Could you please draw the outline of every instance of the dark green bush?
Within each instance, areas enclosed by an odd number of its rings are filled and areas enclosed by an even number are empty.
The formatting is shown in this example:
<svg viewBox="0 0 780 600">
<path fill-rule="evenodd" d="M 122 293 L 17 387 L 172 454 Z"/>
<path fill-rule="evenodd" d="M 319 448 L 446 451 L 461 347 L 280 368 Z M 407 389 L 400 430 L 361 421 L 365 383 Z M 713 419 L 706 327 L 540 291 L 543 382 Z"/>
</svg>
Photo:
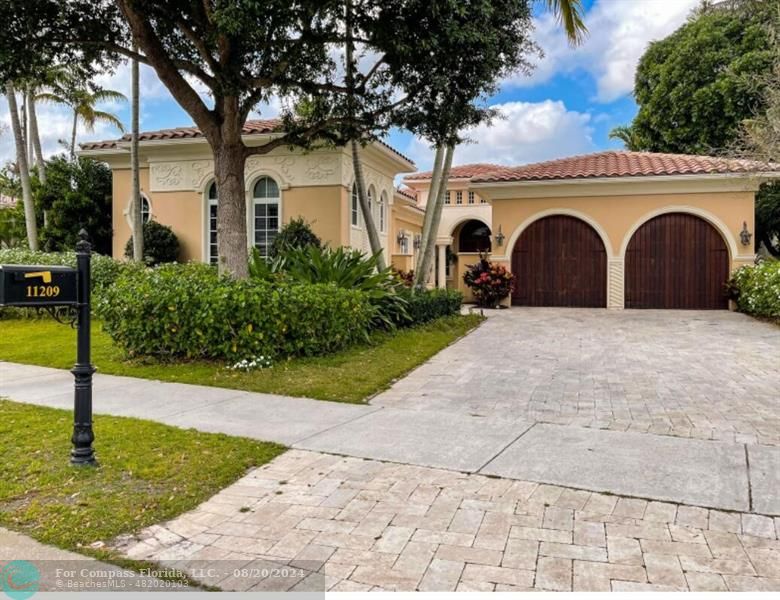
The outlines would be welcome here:
<svg viewBox="0 0 780 600">
<path fill-rule="evenodd" d="M 428 322 L 441 317 L 459 314 L 463 298 L 462 292 L 453 290 L 431 289 L 414 293 L 410 290 L 404 293 L 407 303 L 406 310 L 408 314 L 408 319 L 398 322 L 399 326 L 412 326 Z"/>
<path fill-rule="evenodd" d="M 729 282 L 730 295 L 735 301 L 740 311 L 756 316 L 780 320 L 780 261 L 768 259 L 755 266 L 743 266 L 734 273 Z"/>
<path fill-rule="evenodd" d="M 292 219 L 282 227 L 278 234 L 274 239 L 269 250 L 269 256 L 272 258 L 280 255 L 291 249 L 302 248 L 309 246 L 313 246 L 320 249 L 322 245 L 321 239 L 312 231 L 310 224 L 301 217 L 296 219 Z"/>
<path fill-rule="evenodd" d="M 155 265 L 163 263 L 177 262 L 180 249 L 180 245 L 177 237 L 171 228 L 150 219 L 143 227 L 143 247 L 144 261 L 149 265 Z M 133 255 L 133 247 L 132 238 L 128 240 L 125 249 L 125 256 L 130 259 Z"/>
<path fill-rule="evenodd" d="M 276 357 L 298 355 L 308 356 L 339 350 L 356 342 L 366 340 L 374 310 L 364 293 L 328 285 L 308 285 L 251 280 L 239 281 L 219 276 L 211 266 L 191 263 L 160 266 L 123 275 L 100 299 L 96 310 L 111 338 L 131 356 L 209 358 L 235 360 L 264 354 Z"/>
</svg>

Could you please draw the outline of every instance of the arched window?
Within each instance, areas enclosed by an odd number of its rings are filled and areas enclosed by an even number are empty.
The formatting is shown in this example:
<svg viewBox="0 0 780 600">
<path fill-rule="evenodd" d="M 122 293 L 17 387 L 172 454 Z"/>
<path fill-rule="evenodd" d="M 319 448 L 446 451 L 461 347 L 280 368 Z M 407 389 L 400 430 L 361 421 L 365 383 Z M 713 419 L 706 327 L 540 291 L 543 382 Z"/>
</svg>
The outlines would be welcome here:
<svg viewBox="0 0 780 600">
<path fill-rule="evenodd" d="M 359 203 L 357 187 L 356 183 L 353 183 L 351 195 L 351 222 L 352 226 L 359 227 Z"/>
<path fill-rule="evenodd" d="M 207 261 L 211 264 L 217 264 L 218 260 L 217 229 L 217 207 L 218 203 L 216 183 L 212 182 L 208 189 L 207 198 Z"/>
<path fill-rule="evenodd" d="M 379 204 L 379 226 L 380 232 L 386 232 L 386 221 L 387 199 L 387 194 L 383 191 L 381 194 Z"/>
<path fill-rule="evenodd" d="M 267 257 L 272 243 L 279 231 L 280 219 L 280 194 L 278 185 L 272 178 L 264 176 L 259 179 L 254 186 L 253 197 L 253 243 L 263 257 Z"/>
<path fill-rule="evenodd" d="M 376 226 L 376 216 L 374 212 L 375 202 L 375 190 L 373 186 L 369 186 L 367 197 L 368 205 L 369 212 L 374 220 Z"/>
<path fill-rule="evenodd" d="M 145 224 L 149 222 L 151 215 L 151 205 L 149 200 L 146 196 L 142 194 L 141 197 L 141 211 L 142 223 Z"/>
</svg>

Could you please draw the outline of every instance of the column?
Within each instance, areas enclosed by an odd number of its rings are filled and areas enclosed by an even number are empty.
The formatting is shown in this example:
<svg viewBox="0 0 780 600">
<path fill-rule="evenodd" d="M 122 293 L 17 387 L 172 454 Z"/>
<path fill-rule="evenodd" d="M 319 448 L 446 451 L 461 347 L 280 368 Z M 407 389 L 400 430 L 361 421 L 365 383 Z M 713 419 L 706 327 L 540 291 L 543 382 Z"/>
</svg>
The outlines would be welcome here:
<svg viewBox="0 0 780 600">
<path fill-rule="evenodd" d="M 438 261 L 437 287 L 441 288 L 446 288 L 446 245 L 437 245 Z"/>
<path fill-rule="evenodd" d="M 614 309 L 624 309 L 624 260 L 621 258 L 608 258 L 608 288 L 607 307 Z"/>
</svg>

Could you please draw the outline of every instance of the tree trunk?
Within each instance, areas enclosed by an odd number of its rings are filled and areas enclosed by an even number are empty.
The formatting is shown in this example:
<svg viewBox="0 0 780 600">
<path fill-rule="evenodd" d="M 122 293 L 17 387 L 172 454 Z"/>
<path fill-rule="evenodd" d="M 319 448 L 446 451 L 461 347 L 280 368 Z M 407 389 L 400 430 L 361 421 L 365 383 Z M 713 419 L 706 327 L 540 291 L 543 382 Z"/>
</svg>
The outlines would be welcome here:
<svg viewBox="0 0 780 600">
<path fill-rule="evenodd" d="M 144 261 L 143 229 L 142 204 L 140 192 L 138 145 L 139 147 L 139 105 L 140 101 L 139 78 L 139 64 L 137 60 L 131 60 L 131 67 L 131 199 L 131 214 L 133 246 L 133 261 Z M 137 52 L 137 46 L 132 49 Z"/>
<path fill-rule="evenodd" d="M 432 207 L 430 196 L 426 210 L 426 214 L 430 211 L 432 211 L 429 237 L 427 246 L 424 247 L 421 266 L 422 266 L 421 273 L 419 273 L 423 285 L 429 279 L 431 268 L 433 267 L 437 233 L 440 224 L 443 205 L 451 166 L 454 152 L 454 145 L 447 146 L 437 190 L 435 202 Z"/>
<path fill-rule="evenodd" d="M 31 250 L 38 250 L 37 228 L 35 212 L 31 188 L 29 170 L 27 159 L 25 142 L 20 121 L 14 86 L 10 82 L 5 85 L 15 143 L 18 167 L 22 188 L 22 193 L 28 244 Z"/>
<path fill-rule="evenodd" d="M 28 89 L 28 110 L 30 129 L 31 144 L 33 148 L 36 162 L 38 169 L 38 174 L 41 184 L 46 184 L 46 167 L 42 151 L 37 121 L 37 117 L 35 103 L 35 89 Z"/>
<path fill-rule="evenodd" d="M 377 255 L 377 266 L 378 270 L 383 270 L 387 267 L 383 254 L 383 249 L 379 237 L 371 209 L 368 200 L 367 193 L 362 165 L 359 154 L 359 146 L 357 141 L 351 140 L 351 147 L 353 166 L 359 202 L 363 216 L 363 220 L 367 233 L 372 254 Z"/>
<path fill-rule="evenodd" d="M 245 148 L 239 136 L 237 140 L 212 146 L 215 162 L 215 176 L 218 196 L 217 213 L 217 236 L 219 273 L 242 279 L 248 278 L 248 250 L 247 223 L 244 170 L 245 160 Z"/>
<path fill-rule="evenodd" d="M 24 89 L 23 99 L 27 121 L 25 129 L 25 137 L 28 167 L 31 169 L 35 160 L 32 138 L 32 115 L 30 114 L 31 102 L 29 91 L 29 86 Z"/>
<path fill-rule="evenodd" d="M 72 129 L 70 151 L 70 157 L 71 161 L 75 160 L 76 144 L 77 127 L 78 119 L 78 114 L 74 108 Z"/>
<path fill-rule="evenodd" d="M 437 199 L 444 153 L 444 147 L 441 145 L 437 145 L 426 207 L 423 224 L 420 247 L 418 251 L 415 267 L 414 286 L 415 289 L 424 289 L 428 279 L 422 275 L 426 266 L 423 264 L 427 249 L 431 241 L 432 232 L 431 228 L 433 217 L 433 207 Z M 435 232 L 433 232 L 434 246 L 435 244 Z"/>
</svg>

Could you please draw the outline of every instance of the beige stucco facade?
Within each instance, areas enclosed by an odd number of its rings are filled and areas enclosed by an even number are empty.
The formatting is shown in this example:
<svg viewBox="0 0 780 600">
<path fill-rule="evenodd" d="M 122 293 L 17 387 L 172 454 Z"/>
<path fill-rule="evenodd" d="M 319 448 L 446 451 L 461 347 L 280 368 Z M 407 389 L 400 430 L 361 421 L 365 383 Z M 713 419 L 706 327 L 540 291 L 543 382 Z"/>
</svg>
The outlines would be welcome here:
<svg viewBox="0 0 780 600">
<path fill-rule="evenodd" d="M 569 215 L 587 222 L 602 239 L 607 255 L 607 307 L 624 308 L 624 265 L 626 248 L 635 231 L 648 220 L 665 213 L 688 213 L 707 221 L 722 237 L 728 249 L 731 269 L 755 262 L 753 243 L 743 244 L 740 237 L 743 228 L 754 232 L 754 197 L 761 180 L 747 176 L 715 175 L 673 176 L 577 179 L 568 181 L 493 183 L 473 183 L 468 179 L 451 179 L 448 185 L 450 203 L 444 206 L 436 241 L 442 251 L 449 246 L 453 256 L 443 279 L 440 269 L 435 275 L 438 285 L 459 289 L 470 299 L 470 293 L 463 283 L 464 270 L 479 259 L 478 253 L 460 251 L 459 235 L 464 223 L 474 219 L 490 227 L 492 247 L 491 260 L 512 268 L 512 251 L 522 232 L 535 221 L 551 215 Z M 419 203 L 424 206 L 427 200 L 429 181 L 406 178 L 405 183 L 417 191 Z M 458 204 L 455 199 L 458 191 L 462 191 L 462 203 Z M 474 192 L 473 204 L 468 203 L 468 191 Z M 498 237 L 504 237 L 499 246 Z"/>
<path fill-rule="evenodd" d="M 263 177 L 271 178 L 278 186 L 279 226 L 294 218 L 302 217 L 311 224 L 315 233 L 332 246 L 350 246 L 368 252 L 370 248 L 362 215 L 358 209 L 357 223 L 353 223 L 352 190 L 354 182 L 352 159 L 347 149 L 331 148 L 305 152 L 279 147 L 268 154 L 253 156 L 246 160 L 245 174 L 248 238 L 253 230 L 253 192 L 256 182 Z M 202 138 L 182 140 L 154 140 L 140 143 L 140 183 L 142 193 L 148 203 L 151 219 L 172 227 L 181 244 L 180 261 L 208 261 L 209 212 L 208 191 L 214 179 L 214 168 L 208 145 Z M 378 228 L 382 224 L 379 236 L 387 257 L 398 250 L 396 221 L 406 223 L 405 230 L 414 232 L 414 219 L 408 212 L 417 213 L 421 224 L 421 212 L 396 195 L 394 180 L 396 174 L 414 169 L 413 163 L 383 144 L 374 143 L 361 150 L 361 157 L 367 189 L 372 199 L 372 213 Z M 130 190 L 129 145 L 120 141 L 114 148 L 86 150 L 80 154 L 105 161 L 111 166 L 113 174 L 113 255 L 118 258 L 123 257 L 125 246 L 130 237 Z M 245 138 L 247 145 L 260 145 L 269 136 L 253 135 Z"/>
</svg>

